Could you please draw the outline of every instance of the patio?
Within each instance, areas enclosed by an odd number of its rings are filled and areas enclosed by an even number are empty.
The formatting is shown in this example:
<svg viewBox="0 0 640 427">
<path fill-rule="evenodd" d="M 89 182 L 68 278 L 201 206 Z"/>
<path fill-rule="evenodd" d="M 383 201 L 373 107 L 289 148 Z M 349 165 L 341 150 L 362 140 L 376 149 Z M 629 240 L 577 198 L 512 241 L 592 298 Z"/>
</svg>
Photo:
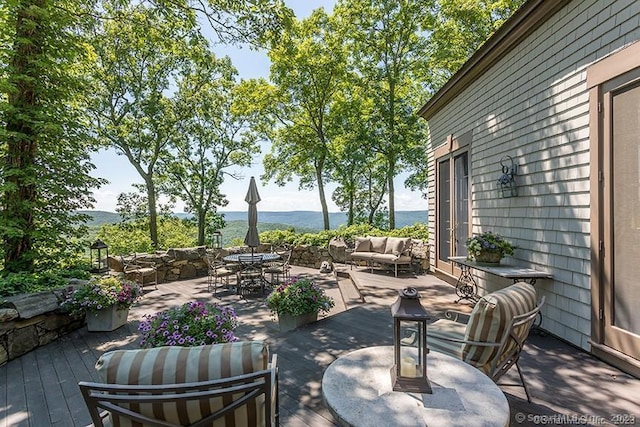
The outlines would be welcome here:
<svg viewBox="0 0 640 427">
<path fill-rule="evenodd" d="M 436 317 L 448 309 L 470 309 L 463 304 L 453 304 L 456 299 L 454 287 L 432 275 L 394 277 L 388 274 L 355 269 L 350 272 L 357 289 L 348 278 L 337 280 L 333 274 L 320 274 L 313 270 L 293 266 L 293 274 L 313 275 L 336 301 L 336 306 L 329 316 L 309 326 L 282 335 L 260 298 L 241 299 L 225 292 L 219 292 L 219 303 L 233 303 L 240 320 L 236 335 L 245 340 L 267 339 L 273 352 L 278 354 L 280 371 L 280 417 L 282 426 L 333 426 L 334 421 L 322 400 L 321 383 L 323 372 L 330 363 L 342 354 L 365 347 L 392 344 L 392 322 L 389 306 L 396 298 L 398 290 L 407 286 L 419 288 L 424 306 Z M 90 423 L 89 416 L 76 383 L 82 380 L 98 380 L 93 365 L 103 352 L 118 348 L 137 348 L 137 324 L 142 315 L 195 299 L 213 301 L 204 277 L 188 281 L 165 283 L 147 293 L 141 303 L 130 312 L 128 325 L 115 331 L 106 333 L 89 333 L 83 328 L 57 341 L 14 360 L 0 368 L 0 427 L 17 426 L 84 426 Z M 568 424 L 636 424 L 640 418 L 640 381 L 551 336 L 532 335 L 520 360 L 532 393 L 533 404 L 527 403 L 522 387 L 501 386 L 508 399 L 511 410 L 511 425 Z M 503 382 L 516 382 L 517 376 L 514 368 Z M 384 425 L 384 421 L 376 422 L 371 425 Z"/>
</svg>

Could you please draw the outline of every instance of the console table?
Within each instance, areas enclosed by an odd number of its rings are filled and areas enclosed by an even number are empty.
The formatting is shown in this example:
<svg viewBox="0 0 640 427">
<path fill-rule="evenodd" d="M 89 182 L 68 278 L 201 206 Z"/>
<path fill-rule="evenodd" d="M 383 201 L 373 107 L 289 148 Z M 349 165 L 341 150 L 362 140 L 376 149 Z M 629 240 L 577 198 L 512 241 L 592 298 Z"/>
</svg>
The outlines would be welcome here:
<svg viewBox="0 0 640 427">
<path fill-rule="evenodd" d="M 507 399 L 496 384 L 479 370 L 455 358 L 433 351 L 427 355 L 427 373 L 433 390 L 432 394 L 409 393 L 393 391 L 390 372 L 393 362 L 393 346 L 379 346 L 357 350 L 340 357 L 327 368 L 322 378 L 322 392 L 324 401 L 340 426 L 432 426 L 503 427 L 509 424 L 510 411 Z"/>
<path fill-rule="evenodd" d="M 456 283 L 456 293 L 459 298 L 456 303 L 464 299 L 470 300 L 475 303 L 478 299 L 477 288 L 477 284 L 471 271 L 472 269 L 484 272 L 504 278 L 511 279 L 515 282 L 524 281 L 534 285 L 537 279 L 551 279 L 553 275 L 533 269 L 505 264 L 495 264 L 480 263 L 468 260 L 466 257 L 459 256 L 457 257 L 449 257 L 448 259 L 459 266 L 461 273 Z"/>
</svg>

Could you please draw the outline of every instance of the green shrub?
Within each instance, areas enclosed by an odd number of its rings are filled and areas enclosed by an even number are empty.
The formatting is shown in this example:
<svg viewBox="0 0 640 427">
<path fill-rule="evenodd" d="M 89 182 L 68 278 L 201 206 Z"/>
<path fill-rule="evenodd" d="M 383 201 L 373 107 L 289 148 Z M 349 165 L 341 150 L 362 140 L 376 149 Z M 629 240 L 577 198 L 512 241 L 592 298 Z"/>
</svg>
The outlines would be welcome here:
<svg viewBox="0 0 640 427">
<path fill-rule="evenodd" d="M 428 227 L 426 224 L 416 223 L 414 225 L 392 230 L 382 230 L 368 224 L 360 224 L 348 226 L 341 226 L 337 229 L 321 231 L 317 233 L 296 233 L 290 230 L 273 230 L 260 233 L 260 242 L 271 242 L 274 246 L 289 245 L 309 245 L 321 247 L 328 247 L 330 241 L 334 238 L 341 238 L 348 243 L 354 243 L 356 236 L 380 236 L 409 237 L 422 240 L 428 240 Z M 240 246 L 244 243 L 240 240 L 235 244 Z"/>
<path fill-rule="evenodd" d="M 132 253 L 151 253 L 155 251 L 151 242 L 149 235 L 148 222 L 141 220 L 115 224 L 109 224 L 103 225 L 98 233 L 97 237 L 107 244 L 110 254 L 117 255 L 124 255 Z M 185 220 L 175 217 L 163 217 L 158 222 L 158 239 L 159 249 L 194 247 L 197 243 L 197 228 L 191 221 Z"/>
<path fill-rule="evenodd" d="M 34 293 L 47 290 L 64 287 L 67 283 L 65 279 L 55 272 L 42 272 L 38 273 L 9 273 L 0 277 L 0 297 L 4 297 L 28 293 Z"/>
</svg>

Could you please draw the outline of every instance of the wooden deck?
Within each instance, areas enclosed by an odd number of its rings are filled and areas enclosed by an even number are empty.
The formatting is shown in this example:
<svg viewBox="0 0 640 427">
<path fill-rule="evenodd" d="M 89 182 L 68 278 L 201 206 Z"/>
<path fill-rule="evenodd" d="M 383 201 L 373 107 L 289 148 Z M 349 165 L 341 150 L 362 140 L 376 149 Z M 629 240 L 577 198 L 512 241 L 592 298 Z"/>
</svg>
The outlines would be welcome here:
<svg viewBox="0 0 640 427">
<path fill-rule="evenodd" d="M 414 286 L 420 290 L 423 304 L 436 316 L 450 308 L 470 308 L 452 303 L 456 298 L 453 287 L 431 275 L 394 277 L 383 273 L 372 273 L 357 269 L 351 272 L 358 289 L 348 280 L 336 281 L 332 275 L 322 275 L 312 270 L 296 268 L 294 273 L 314 275 L 338 302 L 331 315 L 313 324 L 282 335 L 260 298 L 240 300 L 234 295 L 222 292 L 217 300 L 223 304 L 233 304 L 241 322 L 236 334 L 243 340 L 267 339 L 272 352 L 277 353 L 280 370 L 280 402 L 281 426 L 331 426 L 335 425 L 322 400 L 321 385 L 322 375 L 327 366 L 340 355 L 363 347 L 392 344 L 392 325 L 389 306 L 396 298 L 398 290 L 407 286 Z M 85 426 L 91 423 L 76 382 L 83 380 L 97 380 L 94 365 L 99 356 L 106 351 L 119 348 L 137 348 L 137 324 L 142 315 L 195 299 L 212 301 L 213 297 L 207 292 L 206 279 L 201 279 L 159 285 L 158 289 L 148 292 L 142 302 L 131 311 L 128 325 L 110 333 L 90 333 L 84 328 L 8 363 L 0 369 L 0 427 L 17 426 Z M 640 381 L 551 336 L 534 335 L 530 338 L 521 362 L 535 402 L 527 404 L 521 387 L 500 386 L 510 402 L 512 425 L 573 424 L 603 425 L 630 419 L 614 417 L 629 414 L 640 424 Z M 371 426 L 385 426 L 384 420 L 371 420 Z M 504 382 L 516 381 L 517 377 L 514 370 Z"/>
</svg>

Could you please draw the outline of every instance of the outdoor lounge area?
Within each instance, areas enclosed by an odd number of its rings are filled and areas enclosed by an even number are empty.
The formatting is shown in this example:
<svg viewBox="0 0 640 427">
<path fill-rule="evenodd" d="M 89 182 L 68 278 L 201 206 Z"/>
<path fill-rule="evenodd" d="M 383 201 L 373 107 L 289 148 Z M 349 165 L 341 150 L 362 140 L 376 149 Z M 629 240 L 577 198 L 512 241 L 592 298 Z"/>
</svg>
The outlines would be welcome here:
<svg viewBox="0 0 640 427">
<path fill-rule="evenodd" d="M 266 340 L 272 353 L 278 356 L 280 426 L 329 426 L 337 424 L 324 402 L 321 386 L 324 372 L 336 359 L 353 351 L 370 347 L 391 345 L 393 335 L 390 308 L 400 289 L 411 285 L 420 291 L 422 303 L 436 321 L 447 310 L 471 310 L 466 303 L 456 304 L 455 287 L 429 274 L 419 275 L 403 274 L 396 278 L 390 273 L 371 273 L 369 269 L 338 266 L 338 274 L 320 274 L 315 270 L 293 266 L 292 275 L 312 275 L 337 302 L 328 317 L 294 331 L 280 333 L 277 322 L 272 318 L 261 297 L 241 298 L 233 293 L 218 289 L 217 299 L 207 290 L 207 277 L 162 284 L 147 293 L 142 301 L 132 309 L 127 325 L 112 332 L 89 332 L 83 328 L 0 367 L 0 427 L 17 426 L 87 426 L 91 421 L 78 386 L 79 381 L 99 381 L 94 364 L 105 351 L 138 348 L 137 324 L 142 315 L 195 299 L 234 305 L 241 323 L 235 334 L 243 340 Z M 529 386 L 532 402 L 528 404 L 523 387 L 500 385 L 508 401 L 511 425 L 554 425 L 576 423 L 591 425 L 635 423 L 640 415 L 640 381 L 549 335 L 535 334 L 530 337 L 521 356 L 520 364 Z M 517 372 L 513 368 L 500 380 L 500 384 L 519 384 Z M 370 425 L 385 425 L 385 419 L 379 419 Z"/>
</svg>

